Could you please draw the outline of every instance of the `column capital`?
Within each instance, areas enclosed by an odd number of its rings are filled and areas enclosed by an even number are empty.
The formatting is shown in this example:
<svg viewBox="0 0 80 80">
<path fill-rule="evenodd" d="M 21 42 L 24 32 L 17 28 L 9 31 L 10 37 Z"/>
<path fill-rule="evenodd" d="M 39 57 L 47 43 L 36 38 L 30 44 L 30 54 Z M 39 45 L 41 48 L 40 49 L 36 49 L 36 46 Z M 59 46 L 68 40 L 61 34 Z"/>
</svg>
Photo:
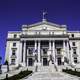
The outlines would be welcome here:
<svg viewBox="0 0 80 80">
<path fill-rule="evenodd" d="M 38 40 L 38 43 L 42 42 L 40 41 L 42 40 Z"/>
<path fill-rule="evenodd" d="M 23 43 L 27 42 L 23 40 L 20 42 L 25 42 Z"/>
<path fill-rule="evenodd" d="M 26 41 L 23 42 L 26 43 Z"/>
<path fill-rule="evenodd" d="M 52 40 L 52 42 L 55 42 L 57 40 Z"/>
<path fill-rule="evenodd" d="M 68 40 L 63 40 L 63 42 L 66 42 Z"/>
</svg>

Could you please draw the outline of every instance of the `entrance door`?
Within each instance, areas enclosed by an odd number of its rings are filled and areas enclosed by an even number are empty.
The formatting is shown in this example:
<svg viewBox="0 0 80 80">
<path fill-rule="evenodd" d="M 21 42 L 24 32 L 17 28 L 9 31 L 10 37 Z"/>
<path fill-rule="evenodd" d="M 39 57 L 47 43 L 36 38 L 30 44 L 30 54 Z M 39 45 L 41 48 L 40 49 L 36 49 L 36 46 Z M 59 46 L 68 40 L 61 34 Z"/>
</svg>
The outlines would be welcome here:
<svg viewBox="0 0 80 80">
<path fill-rule="evenodd" d="M 61 57 L 58 57 L 57 59 L 58 65 L 61 65 L 62 64 L 61 59 Z"/>
<path fill-rule="evenodd" d="M 28 66 L 33 66 L 33 59 L 32 58 L 28 58 Z"/>
<path fill-rule="evenodd" d="M 47 66 L 48 64 L 47 58 L 43 58 L 43 66 Z"/>
</svg>

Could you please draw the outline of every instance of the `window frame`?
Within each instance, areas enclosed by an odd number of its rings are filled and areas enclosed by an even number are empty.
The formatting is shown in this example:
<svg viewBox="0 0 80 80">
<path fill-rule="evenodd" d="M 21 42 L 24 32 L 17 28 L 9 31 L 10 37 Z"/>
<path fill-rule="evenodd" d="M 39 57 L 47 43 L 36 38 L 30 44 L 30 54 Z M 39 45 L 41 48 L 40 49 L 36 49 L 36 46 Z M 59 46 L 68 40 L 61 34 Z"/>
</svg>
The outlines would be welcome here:
<svg viewBox="0 0 80 80">
<path fill-rule="evenodd" d="M 14 38 L 17 38 L 17 34 L 14 34 Z"/>
<path fill-rule="evenodd" d="M 72 35 L 70 36 L 74 38 L 74 34 L 70 34 Z"/>
<path fill-rule="evenodd" d="M 13 46 L 14 47 L 16 47 L 16 43 L 14 41 Z"/>
<path fill-rule="evenodd" d="M 77 57 L 74 57 L 74 63 L 75 63 L 79 62 L 77 61 Z"/>
<path fill-rule="evenodd" d="M 11 59 L 11 64 L 14 65 L 15 65 L 15 59 Z"/>
</svg>

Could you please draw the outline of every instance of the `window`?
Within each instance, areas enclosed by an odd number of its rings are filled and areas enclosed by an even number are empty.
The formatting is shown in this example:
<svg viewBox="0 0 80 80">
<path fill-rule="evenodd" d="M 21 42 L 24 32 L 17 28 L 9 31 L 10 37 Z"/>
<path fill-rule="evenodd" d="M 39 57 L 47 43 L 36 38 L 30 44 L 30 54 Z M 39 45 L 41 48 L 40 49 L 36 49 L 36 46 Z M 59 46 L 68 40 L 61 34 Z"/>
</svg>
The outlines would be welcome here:
<svg viewBox="0 0 80 80">
<path fill-rule="evenodd" d="M 13 43 L 14 48 L 16 45 L 16 43 Z"/>
<path fill-rule="evenodd" d="M 14 65 L 15 65 L 15 59 L 11 59 L 11 64 Z"/>
<path fill-rule="evenodd" d="M 30 58 L 28 60 L 28 66 L 32 66 L 33 64 L 33 60 L 34 59 Z"/>
<path fill-rule="evenodd" d="M 12 55 L 15 55 L 16 51 L 17 50 L 12 50 Z"/>
<path fill-rule="evenodd" d="M 76 54 L 76 49 L 73 49 L 73 54 Z"/>
<path fill-rule="evenodd" d="M 47 54 L 47 49 L 43 49 L 43 54 Z"/>
<path fill-rule="evenodd" d="M 74 57 L 74 63 L 77 63 L 77 57 Z"/>
<path fill-rule="evenodd" d="M 47 58 L 43 58 L 43 66 L 47 66 L 48 64 Z"/>
<path fill-rule="evenodd" d="M 31 48 L 30 47 L 29 52 L 30 55 L 33 54 L 33 49 Z"/>
<path fill-rule="evenodd" d="M 57 50 L 57 54 L 61 54 L 61 49 L 59 47 Z"/>
<path fill-rule="evenodd" d="M 70 35 L 73 37 L 74 37 L 74 34 Z"/>
<path fill-rule="evenodd" d="M 75 46 L 75 42 L 72 42 L 72 45 Z"/>
<path fill-rule="evenodd" d="M 18 35 L 14 34 L 14 38 L 18 37 L 16 36 Z"/>
</svg>

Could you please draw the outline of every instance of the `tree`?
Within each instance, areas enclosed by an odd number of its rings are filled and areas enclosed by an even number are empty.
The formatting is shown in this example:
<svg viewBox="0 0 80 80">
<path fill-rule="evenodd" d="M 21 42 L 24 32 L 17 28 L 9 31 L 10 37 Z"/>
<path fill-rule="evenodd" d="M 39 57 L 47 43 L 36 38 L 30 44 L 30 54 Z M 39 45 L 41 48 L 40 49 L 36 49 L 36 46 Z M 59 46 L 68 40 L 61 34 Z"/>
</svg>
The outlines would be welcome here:
<svg viewBox="0 0 80 80">
<path fill-rule="evenodd" d="M 5 65 L 7 65 L 7 72 L 9 72 L 9 64 L 7 60 L 6 60 L 4 64 Z"/>
<path fill-rule="evenodd" d="M 1 63 L 2 57 L 0 55 L 0 75 L 2 72 L 1 67 Z"/>
</svg>

